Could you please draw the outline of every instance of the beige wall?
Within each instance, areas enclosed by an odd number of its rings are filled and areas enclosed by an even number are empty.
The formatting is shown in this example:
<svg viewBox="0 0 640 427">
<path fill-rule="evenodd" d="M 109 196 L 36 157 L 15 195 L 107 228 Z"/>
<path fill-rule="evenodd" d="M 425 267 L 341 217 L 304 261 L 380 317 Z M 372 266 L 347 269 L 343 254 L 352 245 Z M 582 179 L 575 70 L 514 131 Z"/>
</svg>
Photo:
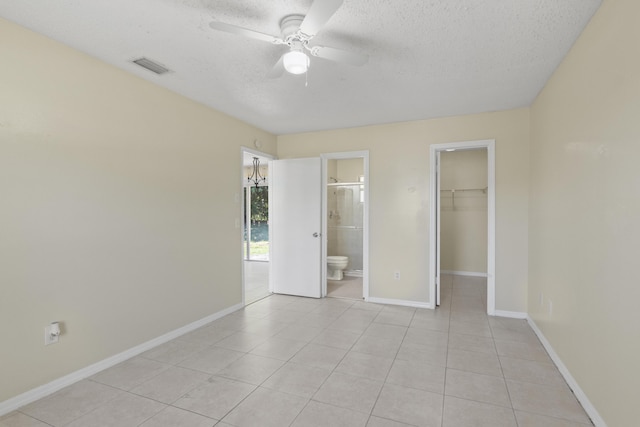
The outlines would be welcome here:
<svg viewBox="0 0 640 427">
<path fill-rule="evenodd" d="M 532 107 L 530 247 L 529 312 L 609 426 L 628 426 L 637 424 L 637 398 L 640 381 L 640 312 L 638 305 L 640 294 L 637 266 L 640 253 L 640 99 L 640 58 L 638 54 L 640 3 L 635 0 L 606 0 Z M 538 303 L 541 292 L 545 300 L 543 308 Z M 548 313 L 548 301 L 553 303 L 552 315 Z"/>
<path fill-rule="evenodd" d="M 473 150 L 460 150 L 452 152 L 441 152 L 440 169 L 441 201 L 440 206 L 441 248 L 441 269 L 447 271 L 477 273 L 487 273 L 487 247 L 488 207 L 487 203 L 488 167 L 487 149 L 475 149 Z M 452 192 L 447 190 L 456 190 Z"/>
<path fill-rule="evenodd" d="M 429 270 L 428 266 L 429 218 L 429 145 L 437 143 L 489 139 L 496 139 L 496 211 L 497 221 L 496 309 L 525 312 L 527 302 L 527 256 L 529 117 L 528 108 L 510 111 L 331 131 L 278 136 L 278 154 L 280 158 L 308 157 L 331 152 L 370 150 L 370 296 L 380 298 L 428 302 Z M 401 273 L 401 281 L 393 280 L 393 273 L 398 269 Z"/>
<path fill-rule="evenodd" d="M 268 152 L 275 153 L 275 137 L 181 97 L 0 19 L 0 261 L 0 402 L 175 329 L 241 302 L 240 231 L 233 226 L 241 210 L 234 197 L 240 190 L 240 146 L 259 138 Z M 54 320 L 64 321 L 64 332 L 58 344 L 44 347 L 44 326 Z"/>
<path fill-rule="evenodd" d="M 337 160 L 337 172 L 338 178 L 340 182 L 359 182 L 359 178 L 364 175 L 364 160 L 361 158 L 355 158 L 353 159 L 343 159 Z"/>
<path fill-rule="evenodd" d="M 337 160 L 333 159 L 328 159 L 327 162 L 327 183 L 329 183 L 336 182 L 330 178 L 333 178 L 336 180 L 338 180 L 337 164 Z"/>
</svg>

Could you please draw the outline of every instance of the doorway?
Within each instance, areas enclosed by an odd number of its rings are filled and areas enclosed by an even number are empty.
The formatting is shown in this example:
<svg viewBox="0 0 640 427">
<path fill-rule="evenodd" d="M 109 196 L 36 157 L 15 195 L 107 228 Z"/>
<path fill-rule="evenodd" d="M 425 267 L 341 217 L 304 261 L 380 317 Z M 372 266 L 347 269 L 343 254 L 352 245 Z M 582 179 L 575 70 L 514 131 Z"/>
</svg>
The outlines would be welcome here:
<svg viewBox="0 0 640 427">
<path fill-rule="evenodd" d="M 270 282 L 274 293 L 318 298 L 327 297 L 327 233 L 328 227 L 326 211 L 327 203 L 327 183 L 329 179 L 328 169 L 328 161 L 332 159 L 357 159 L 362 165 L 361 171 L 353 184 L 357 186 L 357 194 L 353 193 L 361 206 L 362 217 L 360 229 L 362 236 L 362 261 L 358 265 L 358 271 L 352 270 L 347 274 L 361 274 L 362 288 L 358 298 L 367 300 L 369 293 L 369 256 L 368 249 L 369 235 L 368 231 L 369 217 L 368 211 L 369 199 L 368 179 L 369 175 L 369 151 L 322 154 L 320 158 L 300 158 L 270 161 L 270 244 Z"/>
<path fill-rule="evenodd" d="M 491 140 L 475 141 L 431 145 L 430 150 L 430 183 L 431 188 L 430 219 L 430 269 L 431 273 L 430 288 L 430 306 L 435 309 L 441 302 L 441 288 L 451 274 L 465 276 L 486 276 L 486 312 L 491 315 L 495 315 L 495 141 Z M 480 166 L 485 167 L 486 181 L 474 175 L 473 171 L 465 171 L 459 184 L 443 173 L 443 156 L 448 156 L 456 152 L 469 152 L 460 158 L 473 159 L 476 155 L 486 156 L 486 162 Z M 459 248 L 457 252 L 452 250 L 453 245 L 443 241 L 443 231 L 446 238 L 457 240 Z M 465 225 L 462 233 L 452 229 L 457 220 L 459 224 L 462 218 Z M 479 242 L 486 247 L 473 248 Z M 478 259 L 479 254 L 485 259 Z"/>
<path fill-rule="evenodd" d="M 331 153 L 322 155 L 323 165 L 323 227 L 324 232 L 323 247 L 323 264 L 322 290 L 324 296 L 350 299 L 367 300 L 369 295 L 368 252 L 368 238 L 369 172 L 368 151 Z"/>
<path fill-rule="evenodd" d="M 271 292 L 269 280 L 270 262 L 269 211 L 269 174 L 268 161 L 272 159 L 272 156 L 243 147 L 241 151 L 242 163 L 242 191 L 240 195 L 241 215 L 240 225 L 242 239 L 243 291 L 243 303 L 246 305 L 268 296 Z"/>
</svg>

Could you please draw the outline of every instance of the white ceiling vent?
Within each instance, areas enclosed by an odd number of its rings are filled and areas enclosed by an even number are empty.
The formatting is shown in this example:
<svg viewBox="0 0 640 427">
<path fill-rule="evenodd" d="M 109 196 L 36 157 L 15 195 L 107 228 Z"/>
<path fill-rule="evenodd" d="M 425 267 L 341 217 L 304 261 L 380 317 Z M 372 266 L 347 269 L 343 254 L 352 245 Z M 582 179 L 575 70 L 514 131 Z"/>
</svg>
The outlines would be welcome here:
<svg viewBox="0 0 640 427">
<path fill-rule="evenodd" d="M 132 62 L 156 74 L 161 75 L 166 73 L 170 71 L 170 70 L 163 66 L 147 58 L 140 58 L 132 61 Z"/>
</svg>

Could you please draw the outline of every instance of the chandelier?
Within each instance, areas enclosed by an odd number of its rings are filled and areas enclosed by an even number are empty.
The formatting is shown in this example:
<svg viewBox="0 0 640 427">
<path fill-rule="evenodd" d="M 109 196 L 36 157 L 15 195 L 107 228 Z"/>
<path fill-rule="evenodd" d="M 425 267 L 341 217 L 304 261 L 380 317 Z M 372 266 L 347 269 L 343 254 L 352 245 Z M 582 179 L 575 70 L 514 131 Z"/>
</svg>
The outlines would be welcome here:
<svg viewBox="0 0 640 427">
<path fill-rule="evenodd" d="M 262 176 L 259 169 L 260 167 L 260 161 L 258 157 L 253 157 L 253 167 L 251 175 L 247 178 L 249 183 L 253 183 L 257 189 L 260 183 L 265 183 L 266 181 L 266 177 Z"/>
</svg>

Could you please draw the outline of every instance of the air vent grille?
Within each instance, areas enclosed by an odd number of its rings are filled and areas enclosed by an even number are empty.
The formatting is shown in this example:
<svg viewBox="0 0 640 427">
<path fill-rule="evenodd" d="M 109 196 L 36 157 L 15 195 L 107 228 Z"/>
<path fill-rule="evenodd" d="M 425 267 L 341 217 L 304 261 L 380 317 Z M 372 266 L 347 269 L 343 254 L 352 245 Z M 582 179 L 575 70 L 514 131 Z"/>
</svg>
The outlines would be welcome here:
<svg viewBox="0 0 640 427">
<path fill-rule="evenodd" d="M 170 70 L 163 66 L 147 58 L 140 58 L 132 61 L 132 62 L 146 69 L 155 73 L 156 74 L 161 75 L 166 73 L 170 71 Z"/>
</svg>

